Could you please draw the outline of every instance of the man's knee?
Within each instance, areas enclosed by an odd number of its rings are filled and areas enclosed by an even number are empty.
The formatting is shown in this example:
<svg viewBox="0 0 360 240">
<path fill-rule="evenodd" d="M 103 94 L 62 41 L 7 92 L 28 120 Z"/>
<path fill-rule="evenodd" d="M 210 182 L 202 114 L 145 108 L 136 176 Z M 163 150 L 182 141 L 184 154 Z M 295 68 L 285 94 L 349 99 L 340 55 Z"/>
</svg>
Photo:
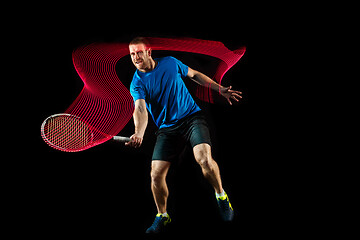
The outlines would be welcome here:
<svg viewBox="0 0 360 240">
<path fill-rule="evenodd" d="M 158 183 L 162 181 L 166 178 L 167 173 L 170 166 L 170 163 L 166 162 L 162 162 L 155 164 L 153 162 L 150 175 L 151 175 L 151 181 L 155 183 Z"/>
<path fill-rule="evenodd" d="M 163 180 L 166 176 L 161 172 L 155 169 L 152 169 L 150 174 L 151 176 L 151 181 L 155 183 L 157 183 Z"/>
<path fill-rule="evenodd" d="M 213 167 L 212 162 L 213 160 L 211 158 L 206 156 L 204 156 L 200 157 L 197 161 L 198 163 L 201 167 L 202 168 L 206 170 L 211 170 Z"/>
<path fill-rule="evenodd" d="M 205 169 L 211 169 L 213 160 L 211 154 L 211 149 L 209 145 L 202 146 L 198 146 L 198 145 L 194 147 L 194 153 L 195 159 L 200 166 Z"/>
</svg>

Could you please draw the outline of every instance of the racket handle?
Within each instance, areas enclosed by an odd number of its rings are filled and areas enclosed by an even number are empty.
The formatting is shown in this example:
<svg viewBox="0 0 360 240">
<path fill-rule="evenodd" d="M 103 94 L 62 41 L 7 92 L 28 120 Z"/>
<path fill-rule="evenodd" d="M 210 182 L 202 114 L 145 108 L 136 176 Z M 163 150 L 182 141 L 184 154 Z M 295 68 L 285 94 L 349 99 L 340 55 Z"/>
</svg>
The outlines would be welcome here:
<svg viewBox="0 0 360 240">
<path fill-rule="evenodd" d="M 124 143 L 122 142 L 130 142 L 131 140 L 131 139 L 127 137 L 117 136 L 113 136 L 113 138 L 111 138 L 115 141 Z"/>
</svg>

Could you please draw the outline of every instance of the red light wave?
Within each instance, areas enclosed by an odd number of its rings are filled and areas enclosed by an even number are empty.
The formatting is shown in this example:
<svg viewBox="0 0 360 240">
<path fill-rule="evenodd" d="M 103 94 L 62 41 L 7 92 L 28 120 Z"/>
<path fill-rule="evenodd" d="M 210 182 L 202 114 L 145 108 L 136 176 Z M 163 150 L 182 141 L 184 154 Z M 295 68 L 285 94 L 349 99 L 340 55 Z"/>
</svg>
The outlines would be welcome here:
<svg viewBox="0 0 360 240">
<path fill-rule="evenodd" d="M 84 87 L 79 95 L 65 112 L 79 117 L 85 122 L 89 124 L 94 133 L 94 138 L 92 144 L 84 147 L 79 150 L 84 150 L 102 143 L 110 139 L 121 131 L 132 117 L 134 106 L 133 99 L 129 91 L 120 80 L 115 70 L 115 66 L 118 61 L 129 54 L 128 43 L 94 43 L 78 48 L 73 52 L 72 57 L 74 66 L 78 74 L 84 83 Z M 222 42 L 195 39 L 147 38 L 149 41 L 153 50 L 161 50 L 176 51 L 202 54 L 214 57 L 220 59 L 218 66 L 212 79 L 220 84 L 225 73 L 238 62 L 245 52 L 245 46 L 233 51 L 226 48 Z M 209 88 L 198 86 L 195 94 L 202 100 L 208 102 L 213 103 L 213 93 Z"/>
</svg>

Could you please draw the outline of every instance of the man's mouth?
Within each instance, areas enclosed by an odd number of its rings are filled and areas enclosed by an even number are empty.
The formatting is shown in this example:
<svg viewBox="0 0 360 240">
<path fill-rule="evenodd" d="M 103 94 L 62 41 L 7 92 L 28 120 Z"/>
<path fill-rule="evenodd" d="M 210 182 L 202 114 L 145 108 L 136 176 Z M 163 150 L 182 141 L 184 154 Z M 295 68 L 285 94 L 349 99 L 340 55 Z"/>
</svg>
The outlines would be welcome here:
<svg viewBox="0 0 360 240">
<path fill-rule="evenodd" d="M 135 64 L 139 64 L 143 62 L 142 60 L 137 60 L 139 61 L 135 61 Z"/>
</svg>

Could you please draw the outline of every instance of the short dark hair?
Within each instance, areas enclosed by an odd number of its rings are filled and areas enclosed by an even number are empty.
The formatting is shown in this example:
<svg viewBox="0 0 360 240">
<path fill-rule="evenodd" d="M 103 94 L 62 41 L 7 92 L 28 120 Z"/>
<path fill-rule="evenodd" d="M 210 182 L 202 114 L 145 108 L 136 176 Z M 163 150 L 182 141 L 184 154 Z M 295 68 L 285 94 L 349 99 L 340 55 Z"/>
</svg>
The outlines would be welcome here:
<svg viewBox="0 0 360 240">
<path fill-rule="evenodd" d="M 150 44 L 148 40 L 144 37 L 135 37 L 129 44 L 129 45 L 136 44 L 141 44 L 141 43 L 145 45 L 148 48 L 150 48 Z"/>
</svg>

